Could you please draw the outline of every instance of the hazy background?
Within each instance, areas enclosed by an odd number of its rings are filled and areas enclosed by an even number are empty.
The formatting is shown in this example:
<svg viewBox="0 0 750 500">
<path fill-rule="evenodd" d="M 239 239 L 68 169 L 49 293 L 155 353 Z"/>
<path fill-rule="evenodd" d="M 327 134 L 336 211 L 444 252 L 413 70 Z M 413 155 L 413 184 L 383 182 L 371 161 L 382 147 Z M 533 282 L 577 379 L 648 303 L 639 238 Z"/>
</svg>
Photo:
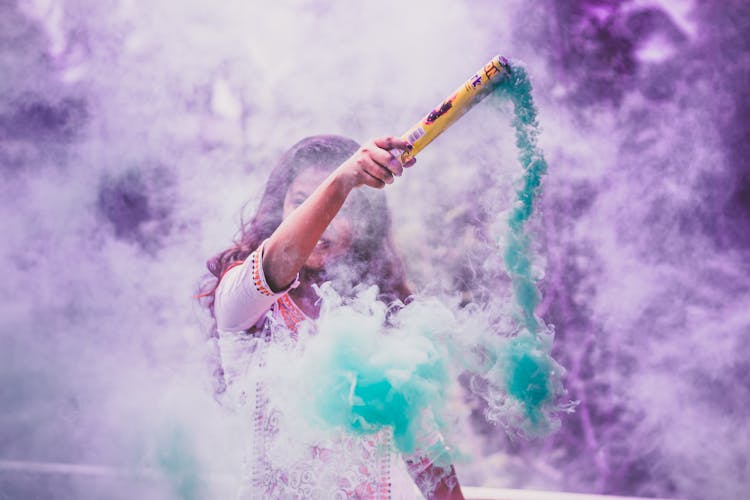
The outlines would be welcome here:
<svg viewBox="0 0 750 500">
<path fill-rule="evenodd" d="M 563 419 L 560 432 L 541 441 L 509 440 L 501 429 L 484 424 L 476 407 L 467 446 L 473 458 L 458 470 L 465 484 L 701 499 L 740 499 L 750 488 L 750 122 L 750 5 L 746 0 L 699 1 L 329 1 L 0 0 L 0 229 L 3 283 L 0 295 L 0 499 L 221 498 L 231 494 L 240 456 L 236 425 L 214 402 L 206 315 L 192 300 L 207 257 L 229 245 L 243 210 L 250 216 L 271 167 L 282 150 L 306 135 L 337 132 L 362 141 L 381 134 L 401 134 L 496 53 L 525 61 L 534 82 L 549 169 L 536 228 L 546 271 L 540 315 L 557 329 L 555 357 L 568 369 L 566 385 L 579 410 Z M 518 173 L 509 115 L 482 103 L 419 157 L 418 166 L 388 190 L 399 245 L 414 289 L 421 293 L 457 293 L 486 304 L 507 295 L 507 283 L 492 258 Z M 20 462 L 104 465 L 120 473 L 57 474 L 23 471 Z"/>
</svg>

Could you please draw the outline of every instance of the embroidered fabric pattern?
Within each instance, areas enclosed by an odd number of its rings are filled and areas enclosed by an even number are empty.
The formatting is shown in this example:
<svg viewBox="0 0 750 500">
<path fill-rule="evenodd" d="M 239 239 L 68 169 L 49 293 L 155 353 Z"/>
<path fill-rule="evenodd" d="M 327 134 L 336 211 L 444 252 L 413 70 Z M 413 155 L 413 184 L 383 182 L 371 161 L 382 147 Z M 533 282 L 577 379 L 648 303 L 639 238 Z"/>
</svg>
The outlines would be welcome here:
<svg viewBox="0 0 750 500">
<path fill-rule="evenodd" d="M 266 321 L 258 337 L 259 343 L 251 369 L 254 373 L 252 386 L 255 390 L 254 407 L 251 415 L 253 434 L 249 470 L 253 476 L 244 484 L 252 484 L 252 491 L 247 498 L 273 498 L 294 499 L 325 498 L 391 500 L 391 462 L 392 440 L 389 431 L 370 436 L 357 437 L 342 434 L 313 441 L 298 437 L 295 432 L 298 423 L 275 404 L 272 396 L 275 381 L 265 376 L 266 354 L 268 347 L 290 349 L 296 348 L 287 342 L 290 338 L 297 344 L 296 326 L 307 317 L 285 293 L 273 306 L 270 321 Z M 288 328 L 286 334 L 273 331 L 278 328 Z"/>
<path fill-rule="evenodd" d="M 291 331 L 297 333 L 297 325 L 301 322 L 306 319 L 305 315 L 291 299 L 288 294 L 284 294 L 278 301 L 275 306 L 284 321 L 287 328 Z"/>
<path fill-rule="evenodd" d="M 270 296 L 274 295 L 266 283 L 261 274 L 261 261 L 260 257 L 262 252 L 262 247 L 250 254 L 252 261 L 252 273 L 254 286 L 262 295 Z"/>
</svg>

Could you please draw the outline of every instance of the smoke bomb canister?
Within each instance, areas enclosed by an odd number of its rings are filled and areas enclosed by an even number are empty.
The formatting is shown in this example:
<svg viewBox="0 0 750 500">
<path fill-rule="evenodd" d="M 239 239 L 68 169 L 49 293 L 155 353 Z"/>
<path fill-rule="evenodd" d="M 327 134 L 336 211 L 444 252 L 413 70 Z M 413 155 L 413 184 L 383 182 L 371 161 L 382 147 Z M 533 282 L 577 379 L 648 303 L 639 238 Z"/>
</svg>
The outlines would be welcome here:
<svg viewBox="0 0 750 500">
<path fill-rule="evenodd" d="M 423 149 L 454 122 L 486 96 L 496 84 L 504 79 L 509 75 L 510 67 L 507 59 L 501 56 L 495 56 L 462 85 L 448 98 L 405 133 L 402 137 L 413 145 L 413 149 L 409 151 L 394 150 L 390 151 L 404 163 L 410 159 Z"/>
</svg>

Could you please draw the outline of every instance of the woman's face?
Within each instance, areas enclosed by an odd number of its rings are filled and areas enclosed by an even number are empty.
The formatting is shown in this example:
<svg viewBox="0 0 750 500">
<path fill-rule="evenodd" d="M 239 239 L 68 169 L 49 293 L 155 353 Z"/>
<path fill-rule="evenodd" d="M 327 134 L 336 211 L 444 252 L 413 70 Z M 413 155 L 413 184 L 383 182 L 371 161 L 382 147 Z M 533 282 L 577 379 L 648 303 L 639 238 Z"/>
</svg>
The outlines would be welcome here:
<svg viewBox="0 0 750 500">
<path fill-rule="evenodd" d="M 323 270 L 327 264 L 334 261 L 348 251 L 351 246 L 353 238 L 353 228 L 352 219 L 346 214 L 346 204 L 329 225 L 320 238 L 306 262 L 305 267 L 312 270 Z M 325 180 L 329 173 L 322 169 L 314 167 L 307 167 L 297 176 L 290 186 L 284 199 L 283 210 L 284 219 L 297 207 L 302 204 L 317 187 Z"/>
</svg>

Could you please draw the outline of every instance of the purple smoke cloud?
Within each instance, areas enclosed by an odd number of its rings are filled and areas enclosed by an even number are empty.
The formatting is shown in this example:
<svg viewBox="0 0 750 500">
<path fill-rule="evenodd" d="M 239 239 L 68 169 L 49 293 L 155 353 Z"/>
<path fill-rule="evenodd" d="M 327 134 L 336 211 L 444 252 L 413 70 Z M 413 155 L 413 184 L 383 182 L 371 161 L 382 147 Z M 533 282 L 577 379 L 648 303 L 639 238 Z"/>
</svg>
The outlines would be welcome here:
<svg viewBox="0 0 750 500">
<path fill-rule="evenodd" d="M 316 133 L 341 133 L 362 140 L 383 133 L 400 133 L 496 52 L 525 61 L 534 83 L 548 168 L 536 231 L 543 298 L 538 314 L 556 330 L 554 355 L 567 370 L 565 385 L 579 405 L 552 437 L 531 441 L 514 439 L 482 420 L 479 400 L 464 403 L 471 462 L 459 465 L 463 483 L 678 498 L 741 498 L 750 486 L 750 361 L 750 121 L 750 35 L 748 2 L 591 1 L 489 2 L 340 3 L 293 0 L 265 5 L 252 2 L 78 2 L 62 0 L 0 1 L 0 156 L 4 277 L 1 306 L 0 395 L 0 498 L 222 498 L 232 494 L 240 462 L 239 425 L 213 401 L 212 346 L 205 337 L 207 318 L 192 300 L 207 257 L 229 245 L 244 204 L 250 214 L 277 154 L 301 137 Z M 419 165 L 388 192 L 399 247 L 416 290 L 425 294 L 462 294 L 464 300 L 490 305 L 506 299 L 509 292 L 497 249 L 518 171 L 508 116 L 478 106 L 420 156 Z M 38 472 L 48 463 L 71 464 L 65 473 Z"/>
</svg>

